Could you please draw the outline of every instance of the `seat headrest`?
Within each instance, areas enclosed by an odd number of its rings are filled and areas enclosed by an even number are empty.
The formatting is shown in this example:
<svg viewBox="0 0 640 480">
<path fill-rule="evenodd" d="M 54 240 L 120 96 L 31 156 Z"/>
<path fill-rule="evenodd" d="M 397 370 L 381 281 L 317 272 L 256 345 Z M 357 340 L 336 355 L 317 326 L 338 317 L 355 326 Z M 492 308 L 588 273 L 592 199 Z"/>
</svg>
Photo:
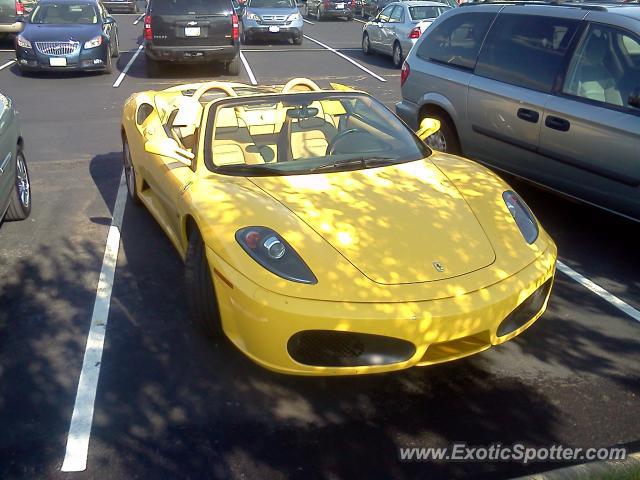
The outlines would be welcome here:
<svg viewBox="0 0 640 480">
<path fill-rule="evenodd" d="M 216 114 L 216 124 L 215 122 L 217 128 L 239 128 L 238 119 L 235 112 L 234 108 L 221 108 Z"/>
<path fill-rule="evenodd" d="M 178 108 L 178 112 L 172 122 L 172 126 L 177 127 L 184 127 L 194 125 L 199 122 L 202 112 L 202 106 L 198 101 L 190 98 L 185 98 L 180 101 Z"/>
</svg>

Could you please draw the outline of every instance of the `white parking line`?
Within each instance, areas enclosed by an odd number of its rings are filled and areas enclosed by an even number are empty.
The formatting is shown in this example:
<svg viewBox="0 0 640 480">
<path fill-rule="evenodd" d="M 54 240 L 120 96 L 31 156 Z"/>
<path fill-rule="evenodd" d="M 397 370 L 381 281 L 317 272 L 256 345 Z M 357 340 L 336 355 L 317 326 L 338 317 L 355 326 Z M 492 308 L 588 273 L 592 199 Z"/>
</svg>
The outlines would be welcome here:
<svg viewBox="0 0 640 480">
<path fill-rule="evenodd" d="M 303 18 L 303 22 L 304 22 L 311 25 L 315 25 L 315 23 L 310 21 Z"/>
<path fill-rule="evenodd" d="M 14 63 L 15 63 L 15 60 L 12 60 L 0 66 L 0 70 L 2 70 L 10 66 Z"/>
<path fill-rule="evenodd" d="M 341 57 L 375 78 L 382 82 L 386 82 L 386 79 L 378 75 L 351 58 L 343 54 L 339 51 L 317 40 L 306 35 L 302 35 L 307 39 L 319 45 Z"/>
<path fill-rule="evenodd" d="M 355 18 L 352 20 L 365 24 L 363 23 L 367 23 L 367 21 L 358 19 L 356 18 Z"/>
<path fill-rule="evenodd" d="M 145 14 L 143 13 L 133 21 L 133 25 L 136 25 L 144 18 Z"/>
<path fill-rule="evenodd" d="M 240 51 L 240 58 L 246 71 L 248 75 L 252 85 L 257 85 L 258 83 L 251 69 L 249 64 L 244 55 L 242 51 Z"/>
<path fill-rule="evenodd" d="M 640 322 L 640 311 L 639 311 L 593 282 L 558 260 L 556 268 L 583 286 L 637 321 Z"/>
<path fill-rule="evenodd" d="M 120 178 L 120 182 L 114 207 L 112 220 L 109 230 L 101 269 L 99 277 L 94 305 L 75 402 L 68 435 L 64 460 L 61 471 L 68 472 L 85 471 L 87 464 L 88 449 L 94 412 L 94 408 L 111 298 L 114 277 L 120 244 L 120 239 L 123 215 L 125 209 L 127 192 L 124 171 Z"/>
<path fill-rule="evenodd" d="M 117 88 L 120 86 L 126 75 L 126 74 L 144 47 L 144 45 L 139 45 L 136 51 L 132 57 L 126 65 L 114 83 L 112 88 Z"/>
</svg>

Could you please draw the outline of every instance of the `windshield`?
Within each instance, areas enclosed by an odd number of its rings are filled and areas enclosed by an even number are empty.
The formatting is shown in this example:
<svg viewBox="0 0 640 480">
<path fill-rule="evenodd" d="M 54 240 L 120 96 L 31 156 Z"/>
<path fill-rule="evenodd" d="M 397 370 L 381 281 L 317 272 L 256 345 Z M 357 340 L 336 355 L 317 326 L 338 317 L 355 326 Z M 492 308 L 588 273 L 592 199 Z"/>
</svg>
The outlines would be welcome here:
<svg viewBox="0 0 640 480">
<path fill-rule="evenodd" d="M 34 10 L 31 17 L 31 23 L 38 24 L 98 24 L 98 15 L 94 6 L 87 4 L 64 4 L 50 4 L 38 5 Z"/>
<path fill-rule="evenodd" d="M 409 7 L 410 17 L 411 15 L 412 20 L 421 20 L 435 18 L 446 11 L 450 9 L 450 7 L 442 6 L 416 6 L 414 7 Z"/>
<path fill-rule="evenodd" d="M 254 8 L 292 8 L 297 7 L 293 0 L 249 0 L 248 6 Z"/>
<path fill-rule="evenodd" d="M 211 113 L 207 128 L 207 163 L 209 168 L 220 173 L 240 175 L 286 175 L 312 173 L 330 170 L 352 170 L 417 160 L 429 156 L 431 152 L 395 115 L 371 97 L 361 94 L 319 92 L 265 97 L 224 103 Z"/>
</svg>

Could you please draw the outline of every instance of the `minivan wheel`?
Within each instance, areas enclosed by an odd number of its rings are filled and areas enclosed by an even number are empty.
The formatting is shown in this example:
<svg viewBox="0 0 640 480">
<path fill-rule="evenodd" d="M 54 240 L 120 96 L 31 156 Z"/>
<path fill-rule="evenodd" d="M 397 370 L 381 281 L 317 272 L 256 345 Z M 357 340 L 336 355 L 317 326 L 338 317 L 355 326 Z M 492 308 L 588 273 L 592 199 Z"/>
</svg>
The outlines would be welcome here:
<svg viewBox="0 0 640 480">
<path fill-rule="evenodd" d="M 362 44 L 362 49 L 364 54 L 366 55 L 370 55 L 373 53 L 371 49 L 370 44 L 368 33 L 365 32 L 363 35 Z"/>
<path fill-rule="evenodd" d="M 441 125 L 439 131 L 428 137 L 426 140 L 427 145 L 431 148 L 438 151 L 458 155 L 462 152 L 461 151 L 459 143 L 455 129 L 448 119 L 441 115 L 436 113 L 426 115 L 422 118 L 431 118 L 439 120 Z"/>
<path fill-rule="evenodd" d="M 239 55 L 237 55 L 233 60 L 228 63 L 226 67 L 228 75 L 237 76 L 239 73 Z"/>
<path fill-rule="evenodd" d="M 403 55 L 402 49 L 399 43 L 400 42 L 395 42 L 393 49 L 393 63 L 396 68 L 401 68 L 404 60 Z"/>
</svg>

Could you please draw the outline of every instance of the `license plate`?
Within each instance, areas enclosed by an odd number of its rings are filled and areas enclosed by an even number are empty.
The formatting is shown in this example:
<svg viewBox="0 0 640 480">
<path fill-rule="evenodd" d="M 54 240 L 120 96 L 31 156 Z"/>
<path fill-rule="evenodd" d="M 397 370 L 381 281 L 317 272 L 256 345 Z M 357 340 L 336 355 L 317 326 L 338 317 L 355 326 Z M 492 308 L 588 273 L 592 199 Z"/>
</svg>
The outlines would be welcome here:
<svg viewBox="0 0 640 480">
<path fill-rule="evenodd" d="M 280 29 L 278 26 L 270 26 L 269 28 L 269 32 L 276 33 L 277 33 L 281 30 Z"/>
<path fill-rule="evenodd" d="M 344 9 L 344 3 L 336 3 L 335 5 L 338 10 Z"/>
<path fill-rule="evenodd" d="M 63 57 L 51 57 L 49 58 L 50 66 L 57 67 L 66 67 L 67 65 L 67 59 Z"/>
<path fill-rule="evenodd" d="M 200 27 L 185 27 L 185 36 L 190 37 L 196 37 L 201 35 L 201 31 Z"/>
<path fill-rule="evenodd" d="M 204 56 L 204 53 L 202 52 L 184 52 L 184 56 L 187 57 L 200 57 Z"/>
</svg>

